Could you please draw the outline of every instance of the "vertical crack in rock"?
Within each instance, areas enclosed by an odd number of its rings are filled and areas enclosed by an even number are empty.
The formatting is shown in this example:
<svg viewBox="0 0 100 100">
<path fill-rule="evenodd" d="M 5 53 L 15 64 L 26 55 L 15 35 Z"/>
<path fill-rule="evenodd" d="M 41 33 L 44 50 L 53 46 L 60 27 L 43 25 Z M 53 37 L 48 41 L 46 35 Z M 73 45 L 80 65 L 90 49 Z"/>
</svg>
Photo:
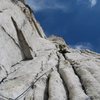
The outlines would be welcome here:
<svg viewBox="0 0 100 100">
<path fill-rule="evenodd" d="M 40 30 L 37 22 L 33 16 L 32 14 L 34 13 L 33 10 L 30 8 L 30 6 L 26 4 L 25 4 L 25 8 L 23 9 L 23 7 L 22 7 L 22 10 L 23 12 L 26 16 L 29 21 L 32 27 L 33 27 L 33 29 L 35 28 L 39 36 L 43 38 L 42 33 L 41 33 L 41 29 Z M 40 28 L 41 28 L 41 27 Z"/>
<path fill-rule="evenodd" d="M 46 81 L 46 86 L 44 94 L 44 100 L 48 100 L 49 96 L 49 74 Z"/>
<path fill-rule="evenodd" d="M 63 85 L 65 90 L 67 91 L 65 91 L 66 93 L 67 99 L 65 100 L 70 100 L 69 95 L 68 87 L 67 87 L 63 78 L 61 75 L 60 71 L 59 73 L 60 77 L 62 80 Z"/>
<path fill-rule="evenodd" d="M 58 72 L 60 76 L 60 77 L 62 80 L 63 85 L 66 91 L 66 93 L 67 99 L 65 100 L 70 100 L 69 95 L 68 87 L 67 87 L 65 82 L 60 72 L 60 65 L 61 59 L 58 53 L 56 53 L 56 54 L 58 58 L 58 66 L 57 64 L 58 68 Z M 61 55 L 62 55 L 62 54 L 61 53 Z M 64 55 L 64 57 L 65 57 L 65 56 Z"/>
<path fill-rule="evenodd" d="M 47 40 L 45 39 L 45 35 L 35 18 L 32 14 L 33 13 L 31 9 L 28 5 L 26 5 L 24 0 L 1 0 L 1 5 L 0 10 L 1 18 L 6 16 L 12 16 L 11 19 L 6 23 L 7 22 L 2 23 L 2 20 L 0 21 L 1 33 L 4 32 L 4 35 L 1 34 L 1 43 L 5 44 L 7 40 L 12 40 L 9 43 L 11 46 L 18 47 L 18 56 L 17 56 L 13 58 L 11 54 L 17 53 L 15 52 L 17 51 L 11 52 L 12 48 L 6 52 L 6 48 L 4 53 L 2 44 L 0 47 L 1 51 L 0 61 L 0 100 L 100 100 L 100 84 L 96 78 L 99 78 L 100 75 L 98 70 L 99 69 L 100 61 L 96 58 L 99 57 L 100 59 L 100 55 L 88 51 L 82 52 L 85 54 L 81 54 L 82 51 L 69 48 L 62 38 L 56 37 L 52 37 Z M 16 35 L 18 39 L 18 41 L 17 42 L 11 34 L 12 32 L 10 29 L 9 33 L 6 29 L 12 28 L 9 25 L 9 21 L 11 21 L 12 22 L 16 32 Z M 32 45 L 37 45 L 35 44 L 39 45 L 33 48 L 37 51 L 37 58 L 31 61 L 26 61 L 26 62 L 23 60 L 29 60 L 33 59 L 32 55 L 34 51 L 32 49 L 29 43 L 32 43 Z M 31 34 L 32 36 L 34 32 L 34 39 L 37 38 L 35 39 L 39 42 L 29 40 L 31 42 L 28 42 L 29 37 Z M 29 32 L 29 36 L 25 36 L 24 31 L 22 31 L 22 27 L 25 27 L 25 31 Z M 10 64 L 10 68 L 8 73 L 6 67 Z M 3 36 L 6 36 L 7 34 L 7 39 L 5 37 L 5 40 Z M 9 8 L 12 8 L 12 10 L 8 11 Z M 8 49 L 9 44 L 6 44 Z M 87 59 L 91 60 L 90 63 Z M 16 58 L 20 56 L 22 58 Z M 98 60 L 98 62 L 97 62 L 93 60 Z M 4 10 L 8 10 L 4 12 L 3 13 Z M 30 27 L 27 26 L 28 23 Z M 18 17 L 17 21 L 15 18 L 17 18 Z M 93 67 L 92 64 L 92 60 L 93 62 Z M 12 43 L 15 45 L 11 45 Z M 21 63 L 19 62 L 24 61 Z M 90 69 L 86 68 L 89 67 Z M 39 38 L 42 37 L 42 39 Z M 11 63 L 8 62 L 11 61 Z M 15 14 L 14 16 L 12 15 Z M 20 27 L 18 26 L 21 25 Z M 98 65 L 97 67 L 95 66 Z"/>
<path fill-rule="evenodd" d="M 77 73 L 72 63 L 69 59 L 67 59 L 66 55 L 65 55 L 67 52 L 66 52 L 67 50 L 62 48 L 62 46 L 59 46 L 60 50 L 59 52 L 62 54 L 62 55 L 65 58 L 65 60 L 67 60 L 71 65 L 74 71 L 75 75 L 79 78 L 79 81 L 80 81 L 82 88 L 83 89 L 86 95 L 86 91 L 82 83 L 82 81 L 79 75 Z M 69 52 L 68 53 L 69 53 Z"/>
<path fill-rule="evenodd" d="M 100 86 L 99 82 L 95 79 L 89 71 L 84 68 L 80 67 L 80 64 L 76 63 L 73 64 L 73 65 L 77 73 L 80 78 L 86 92 L 89 97 L 90 95 L 91 100 L 100 100 Z"/>
<path fill-rule="evenodd" d="M 41 37 L 42 37 L 41 33 L 34 19 L 32 17 L 32 20 L 37 31 L 40 36 Z"/>
<path fill-rule="evenodd" d="M 84 86 L 82 83 L 81 77 L 80 77 L 75 69 L 74 65 L 71 61 L 67 59 L 70 63 L 74 71 L 74 72 L 78 77 L 81 84 L 83 91 L 84 89 L 85 94 L 87 94 Z"/>
<path fill-rule="evenodd" d="M 5 79 L 8 77 L 8 71 L 6 69 L 5 66 L 2 65 L 0 65 L 0 74 L 2 75 L 0 76 L 0 84 L 3 83 Z M 3 72 L 5 72 L 3 73 Z M 4 74 L 4 73 L 6 73 Z"/>
<path fill-rule="evenodd" d="M 47 92 L 46 88 L 47 84 L 47 76 L 45 75 L 41 77 L 34 86 L 35 86 L 34 91 L 34 100 L 47 100 Z"/>
<path fill-rule="evenodd" d="M 63 63 L 64 65 L 61 64 L 60 67 L 61 67 L 60 70 L 61 75 L 63 78 L 67 87 L 68 87 L 69 95 L 70 100 L 91 100 L 89 98 L 84 92 L 82 88 L 81 84 L 77 75 L 75 75 L 74 71 L 71 65 L 69 65 L 69 63 L 64 61 Z"/>
<path fill-rule="evenodd" d="M 23 97 L 29 92 L 31 88 L 34 89 L 36 83 L 40 80 L 41 80 L 42 77 L 46 76 L 47 78 L 46 74 L 49 73 L 53 72 L 52 71 L 52 69 L 49 69 L 49 70 L 45 72 L 45 71 L 39 76 L 36 75 L 36 79 L 34 80 L 33 81 L 30 85 L 31 86 L 27 87 L 28 88 L 24 91 L 18 96 L 13 100 L 19 100 Z M 41 72 L 40 71 L 40 73 L 41 73 Z M 40 100 L 41 100 L 41 99 L 40 98 Z"/>
<path fill-rule="evenodd" d="M 66 90 L 65 90 L 62 79 L 60 77 L 59 73 L 57 71 L 53 71 L 52 73 L 51 71 L 49 82 L 49 99 L 47 100 L 67 100 Z"/>
<path fill-rule="evenodd" d="M 87 96 L 85 91 L 82 85 L 82 83 L 79 76 L 78 75 L 72 65 L 66 64 L 64 66 L 64 62 L 62 65 L 59 65 L 59 72 L 60 70 L 59 74 L 60 73 L 62 78 L 64 79 L 66 86 L 67 88 L 68 86 L 68 96 L 69 94 L 68 99 L 70 100 L 74 100 L 72 99 L 77 100 L 89 100 L 91 99 Z M 62 55 L 64 57 L 65 61 L 68 61 L 70 63 L 68 59 L 67 60 L 65 53 L 66 55 L 67 51 L 65 48 L 64 50 L 62 46 L 59 46 L 60 51 L 59 49 L 59 51 Z M 76 83 L 74 87 L 74 82 L 71 81 L 75 81 Z M 67 76 L 71 74 L 73 76 L 69 77 L 71 76 Z M 60 58 L 58 54 L 59 60 Z M 70 74 L 67 74 L 68 73 Z"/>
<path fill-rule="evenodd" d="M 14 70 L 13 72 L 8 73 L 8 72 L 5 67 L 5 66 L 1 65 L 0 64 L 0 68 L 2 66 L 2 67 L 5 71 L 6 73 L 6 77 L 3 78 L 0 82 L 0 84 L 4 82 L 6 82 L 10 80 L 11 79 L 7 80 L 7 79 L 9 75 L 10 75 L 19 69 L 19 68 Z M 12 65 L 11 67 L 13 67 L 21 63 L 23 60 L 20 60 L 22 61 L 15 63 L 17 64 Z M 15 76 L 15 78 L 16 78 L 16 77 Z"/>
<path fill-rule="evenodd" d="M 18 45 L 13 37 L 9 35 L 3 26 L 1 26 L 1 27 L 6 34 L 11 38 L 17 47 L 21 50 L 20 46 Z"/>
<path fill-rule="evenodd" d="M 20 5 L 21 9 L 26 16 L 28 20 L 28 22 L 29 20 L 31 27 L 32 25 L 33 31 L 35 27 L 34 24 L 32 15 L 33 11 L 26 3 L 24 8 L 23 6 L 21 7 Z"/>
<path fill-rule="evenodd" d="M 30 48 L 28 44 L 25 39 L 25 37 L 24 37 L 22 32 L 18 27 L 14 19 L 11 17 L 13 23 L 15 27 L 18 37 L 20 46 L 21 46 L 21 50 L 22 50 L 24 56 L 24 60 L 29 60 L 33 59 L 32 55 L 31 54 Z"/>
</svg>

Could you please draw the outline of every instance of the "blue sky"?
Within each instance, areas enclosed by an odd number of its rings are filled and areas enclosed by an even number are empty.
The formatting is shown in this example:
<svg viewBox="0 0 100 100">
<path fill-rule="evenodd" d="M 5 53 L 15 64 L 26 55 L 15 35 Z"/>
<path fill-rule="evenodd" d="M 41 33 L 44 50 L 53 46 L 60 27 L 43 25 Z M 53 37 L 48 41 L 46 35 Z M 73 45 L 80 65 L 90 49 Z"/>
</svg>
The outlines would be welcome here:
<svg viewBox="0 0 100 100">
<path fill-rule="evenodd" d="M 83 49 L 85 48 L 93 50 L 97 52 L 100 52 L 100 0 L 28 0 L 28 2 L 31 7 L 34 11 L 35 15 L 37 19 L 40 23 L 44 30 L 47 36 L 54 35 L 61 36 L 65 39 L 66 43 L 67 43 L 72 46 L 79 49 L 83 48 Z"/>
</svg>

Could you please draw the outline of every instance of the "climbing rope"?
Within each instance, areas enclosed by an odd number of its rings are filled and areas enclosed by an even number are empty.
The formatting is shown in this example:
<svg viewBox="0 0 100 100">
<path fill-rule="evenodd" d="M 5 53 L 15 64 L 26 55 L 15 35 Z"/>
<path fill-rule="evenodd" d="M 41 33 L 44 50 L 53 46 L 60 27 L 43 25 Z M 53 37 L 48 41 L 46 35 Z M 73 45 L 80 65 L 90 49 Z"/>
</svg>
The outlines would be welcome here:
<svg viewBox="0 0 100 100">
<path fill-rule="evenodd" d="M 18 100 L 18 99 L 23 97 L 31 88 L 33 88 L 35 83 L 43 76 L 47 73 L 52 71 L 52 69 L 48 70 L 50 71 L 47 71 L 40 76 L 33 82 L 31 84 L 24 92 L 14 99 L 14 100 Z"/>
<path fill-rule="evenodd" d="M 37 78 L 34 82 L 32 82 L 30 86 L 22 93 L 14 99 L 10 98 L 7 97 L 2 95 L 1 93 L 0 96 L 8 100 L 18 100 L 24 96 L 30 89 L 34 87 L 35 83 L 43 76 L 49 72 L 52 72 L 54 70 L 52 68 L 50 69 Z"/>
</svg>

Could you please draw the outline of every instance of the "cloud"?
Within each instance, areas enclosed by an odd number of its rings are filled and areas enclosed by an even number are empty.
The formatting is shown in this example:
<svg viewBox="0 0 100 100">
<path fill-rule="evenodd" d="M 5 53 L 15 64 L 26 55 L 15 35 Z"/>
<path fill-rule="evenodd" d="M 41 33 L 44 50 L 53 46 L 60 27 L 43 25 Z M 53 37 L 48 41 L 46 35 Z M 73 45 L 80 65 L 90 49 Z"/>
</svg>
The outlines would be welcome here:
<svg viewBox="0 0 100 100">
<path fill-rule="evenodd" d="M 78 0 L 76 1 L 80 4 L 89 5 L 92 9 L 92 7 L 96 6 L 97 2 L 97 0 Z"/>
<path fill-rule="evenodd" d="M 26 1 L 31 7 L 35 12 L 46 10 L 59 10 L 64 12 L 68 12 L 72 9 L 71 8 L 70 6 L 71 6 L 68 1 L 64 2 L 66 1 L 56 0 L 26 0 Z M 97 4 L 97 0 L 76 0 L 76 2 L 78 2 L 80 4 L 90 5 L 91 7 L 91 8 L 95 6 Z"/>
<path fill-rule="evenodd" d="M 39 11 L 46 10 L 50 9 L 48 10 L 60 10 L 65 12 L 69 10 L 68 9 L 67 4 L 63 4 L 60 0 L 50 0 L 52 1 L 48 0 L 27 0 L 28 4 L 32 7 L 34 11 Z"/>
<path fill-rule="evenodd" d="M 79 50 L 86 49 L 92 50 L 93 46 L 89 43 L 79 43 L 73 46 L 72 47 Z"/>
<path fill-rule="evenodd" d="M 97 0 L 89 0 L 89 1 L 91 5 L 91 7 L 93 7 L 97 4 Z"/>
</svg>

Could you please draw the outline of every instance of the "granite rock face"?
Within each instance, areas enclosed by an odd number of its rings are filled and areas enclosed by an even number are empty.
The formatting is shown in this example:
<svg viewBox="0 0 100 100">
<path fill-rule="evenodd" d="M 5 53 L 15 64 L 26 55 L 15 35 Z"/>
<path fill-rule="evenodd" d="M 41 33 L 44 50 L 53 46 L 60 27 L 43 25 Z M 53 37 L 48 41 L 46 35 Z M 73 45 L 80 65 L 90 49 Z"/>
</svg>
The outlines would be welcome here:
<svg viewBox="0 0 100 100">
<path fill-rule="evenodd" d="M 89 50 L 80 50 L 74 49 L 68 46 L 62 38 L 54 36 L 52 36 L 49 38 L 46 37 L 44 32 L 32 13 L 32 12 L 31 8 L 27 5 L 25 4 L 24 0 L 0 0 L 0 100 L 100 100 L 100 54 L 98 54 Z"/>
</svg>

